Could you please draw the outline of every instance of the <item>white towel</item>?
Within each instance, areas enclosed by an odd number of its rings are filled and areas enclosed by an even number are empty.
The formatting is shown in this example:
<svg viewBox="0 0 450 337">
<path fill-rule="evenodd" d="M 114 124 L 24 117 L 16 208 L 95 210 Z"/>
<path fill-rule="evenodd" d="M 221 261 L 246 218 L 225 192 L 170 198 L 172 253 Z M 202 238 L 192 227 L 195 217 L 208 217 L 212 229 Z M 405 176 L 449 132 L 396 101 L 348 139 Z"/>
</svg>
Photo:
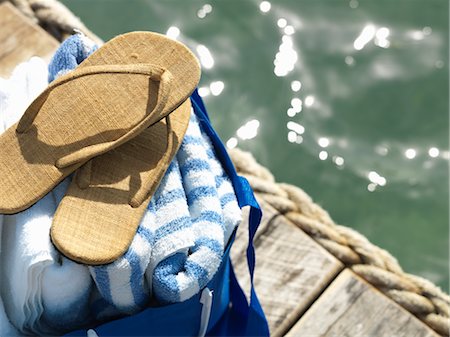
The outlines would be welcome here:
<svg viewBox="0 0 450 337">
<path fill-rule="evenodd" d="M 38 58 L 32 58 L 29 61 L 17 66 L 10 78 L 6 79 L 0 78 L 0 133 L 7 129 L 10 125 L 14 123 L 20 118 L 28 103 L 44 89 L 46 85 L 46 79 L 47 69 L 44 61 Z M 11 323 L 6 314 L 2 298 L 0 296 L 0 336 L 21 336 L 19 332 Z M 1 244 L 3 221 L 3 215 L 0 215 L 0 257 L 5 249 Z M 0 268 L 0 289 L 3 289 L 2 280 L 2 270 L 6 268 Z"/>
<path fill-rule="evenodd" d="M 66 179 L 52 191 L 30 208 L 17 214 L 3 216 L 2 241 L 2 251 L 0 258 L 1 293 L 7 315 L 16 328 L 24 333 L 53 334 L 78 327 L 81 323 L 85 323 L 92 284 L 88 268 L 70 261 L 60 255 L 51 244 L 49 233 L 53 215 L 70 181 Z M 28 105 L 47 85 L 47 66 L 44 61 L 33 57 L 30 61 L 18 66 L 10 79 L 0 81 L 0 114 L 4 130 L 18 120 Z M 1 337 L 7 333 L 2 324 L 0 333 Z"/>
</svg>

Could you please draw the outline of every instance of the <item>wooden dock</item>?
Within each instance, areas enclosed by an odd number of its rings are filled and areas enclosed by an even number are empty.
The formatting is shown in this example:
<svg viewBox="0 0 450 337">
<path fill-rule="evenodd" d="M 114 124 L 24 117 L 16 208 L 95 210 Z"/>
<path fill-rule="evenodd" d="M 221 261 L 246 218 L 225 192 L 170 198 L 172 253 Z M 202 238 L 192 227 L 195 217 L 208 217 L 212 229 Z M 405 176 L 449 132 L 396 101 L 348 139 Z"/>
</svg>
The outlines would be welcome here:
<svg viewBox="0 0 450 337">
<path fill-rule="evenodd" d="M 410 337 L 415 336 L 434 337 L 441 336 L 420 320 L 358 276 L 304 232 L 268 204 L 260 200 L 265 214 L 255 241 L 257 256 L 256 287 L 269 322 L 272 336 L 348 337 Z M 35 55 L 48 59 L 58 46 L 58 42 L 37 25 L 33 23 L 7 2 L 0 5 L 0 77 L 8 77 L 15 65 Z M 232 256 L 237 274 L 243 285 L 248 284 L 248 275 L 245 255 L 247 224 L 243 223 L 239 228 L 238 237 L 232 251 Z"/>
</svg>

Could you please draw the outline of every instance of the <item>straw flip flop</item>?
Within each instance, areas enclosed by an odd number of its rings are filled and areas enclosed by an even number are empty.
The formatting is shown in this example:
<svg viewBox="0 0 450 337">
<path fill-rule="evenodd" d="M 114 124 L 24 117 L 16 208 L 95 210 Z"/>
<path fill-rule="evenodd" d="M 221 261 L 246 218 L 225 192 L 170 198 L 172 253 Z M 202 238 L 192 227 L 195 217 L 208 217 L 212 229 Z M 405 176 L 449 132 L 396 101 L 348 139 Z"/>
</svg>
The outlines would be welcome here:
<svg viewBox="0 0 450 337">
<path fill-rule="evenodd" d="M 28 107 L 20 121 L 0 136 L 0 213 L 12 214 L 28 208 L 40 199 L 64 178 L 92 158 L 108 152 L 132 139 L 150 126 L 164 119 L 188 98 L 198 83 L 200 75 L 200 68 L 197 60 L 190 50 L 180 43 L 159 34 L 147 32 L 133 32 L 116 37 L 105 44 L 87 59 L 74 71 L 62 76 L 55 81 Z"/>
<path fill-rule="evenodd" d="M 190 116 L 191 105 L 188 99 L 178 108 L 164 119 L 149 128 L 130 141 L 107 153 L 92 159 L 78 170 L 56 212 L 51 229 L 51 236 L 54 244 L 66 257 L 84 264 L 97 265 L 112 262 L 125 253 L 131 243 L 150 200 L 180 145 L 187 128 Z"/>
</svg>

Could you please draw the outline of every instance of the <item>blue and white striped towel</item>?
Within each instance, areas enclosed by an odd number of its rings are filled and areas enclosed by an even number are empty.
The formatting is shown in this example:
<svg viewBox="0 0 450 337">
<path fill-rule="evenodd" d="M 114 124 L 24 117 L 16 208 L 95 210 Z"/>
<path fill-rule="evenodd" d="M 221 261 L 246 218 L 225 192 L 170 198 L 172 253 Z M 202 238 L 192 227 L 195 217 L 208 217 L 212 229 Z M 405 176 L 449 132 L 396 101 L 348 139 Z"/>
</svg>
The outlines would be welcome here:
<svg viewBox="0 0 450 337">
<path fill-rule="evenodd" d="M 241 213 L 231 184 L 215 155 L 209 139 L 200 129 L 196 117 L 192 115 L 186 134 L 178 152 L 150 203 L 145 215 L 140 224 L 137 233 L 128 250 L 121 258 L 108 265 L 90 267 L 90 271 L 102 299 L 95 304 L 104 303 L 111 305 L 114 309 L 96 306 L 96 311 L 131 313 L 137 312 L 148 304 L 151 296 L 165 303 L 184 301 L 196 293 L 210 281 L 220 265 L 224 248 L 231 234 L 241 219 Z M 88 39 L 78 34 L 65 41 L 56 53 L 50 66 L 50 79 L 71 70 L 96 48 Z"/>
</svg>

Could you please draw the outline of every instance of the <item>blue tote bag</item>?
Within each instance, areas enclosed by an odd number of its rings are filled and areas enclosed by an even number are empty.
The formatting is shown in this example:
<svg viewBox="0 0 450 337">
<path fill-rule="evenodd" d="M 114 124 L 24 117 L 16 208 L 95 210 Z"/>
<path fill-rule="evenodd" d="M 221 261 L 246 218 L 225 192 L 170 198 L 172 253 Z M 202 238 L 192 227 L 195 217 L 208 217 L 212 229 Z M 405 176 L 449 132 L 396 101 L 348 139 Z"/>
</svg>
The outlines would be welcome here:
<svg viewBox="0 0 450 337">
<path fill-rule="evenodd" d="M 233 185 L 237 198 L 240 207 L 250 206 L 249 224 L 249 239 L 246 253 L 251 285 L 249 302 L 238 282 L 229 256 L 231 247 L 235 237 L 235 232 L 232 236 L 228 244 L 220 267 L 215 276 L 201 292 L 184 302 L 158 307 L 150 307 L 137 314 L 102 324 L 93 328 L 99 337 L 114 336 L 269 336 L 269 330 L 267 321 L 257 296 L 254 286 L 255 252 L 253 240 L 261 219 L 262 213 L 249 184 L 245 178 L 238 176 L 222 142 L 212 127 L 203 102 L 196 90 L 191 97 L 193 109 L 202 128 L 211 140 L 215 151 Z M 65 336 L 87 336 L 87 330 L 78 330 Z M 204 295 L 210 298 L 209 304 L 210 310 L 203 310 L 205 300 Z M 204 317 L 206 311 L 209 317 Z"/>
</svg>

